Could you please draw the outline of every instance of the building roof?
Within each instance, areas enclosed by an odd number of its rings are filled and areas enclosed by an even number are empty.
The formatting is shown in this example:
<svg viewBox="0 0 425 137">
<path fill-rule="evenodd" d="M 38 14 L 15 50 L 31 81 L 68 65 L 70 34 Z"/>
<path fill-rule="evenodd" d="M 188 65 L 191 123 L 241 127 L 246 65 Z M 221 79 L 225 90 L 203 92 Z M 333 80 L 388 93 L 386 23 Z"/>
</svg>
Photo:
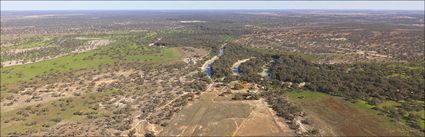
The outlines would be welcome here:
<svg viewBox="0 0 425 137">
<path fill-rule="evenodd" d="M 248 84 L 250 83 L 243 83 L 245 84 L 241 84 L 239 85 L 245 87 L 250 85 Z"/>
</svg>

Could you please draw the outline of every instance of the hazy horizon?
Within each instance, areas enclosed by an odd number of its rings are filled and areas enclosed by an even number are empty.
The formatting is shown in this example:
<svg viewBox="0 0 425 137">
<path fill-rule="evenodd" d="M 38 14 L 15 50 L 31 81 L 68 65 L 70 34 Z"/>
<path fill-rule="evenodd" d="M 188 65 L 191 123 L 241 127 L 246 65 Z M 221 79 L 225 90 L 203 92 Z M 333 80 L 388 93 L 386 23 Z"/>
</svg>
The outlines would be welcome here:
<svg viewBox="0 0 425 137">
<path fill-rule="evenodd" d="M 404 9 L 406 10 L 400 9 L 83 9 L 69 10 L 63 9 L 65 10 L 2 10 L 0 11 L 7 12 L 15 12 L 23 11 L 21 12 L 33 11 L 316 11 L 364 11 L 425 11 L 423 10 L 412 10 Z"/>
<path fill-rule="evenodd" d="M 1 11 L 52 11 L 87 10 L 397 10 L 420 11 L 424 11 L 424 1 L 1 1 Z"/>
</svg>

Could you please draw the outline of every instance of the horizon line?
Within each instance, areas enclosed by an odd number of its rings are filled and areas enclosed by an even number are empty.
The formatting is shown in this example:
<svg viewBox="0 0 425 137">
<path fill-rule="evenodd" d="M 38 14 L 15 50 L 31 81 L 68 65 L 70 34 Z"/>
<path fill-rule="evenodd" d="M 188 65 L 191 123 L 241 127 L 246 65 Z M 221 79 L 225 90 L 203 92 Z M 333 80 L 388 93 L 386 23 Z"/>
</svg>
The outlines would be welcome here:
<svg viewBox="0 0 425 137">
<path fill-rule="evenodd" d="M 1 11 L 148 11 L 155 11 L 166 10 L 170 11 L 177 10 L 181 11 L 190 10 L 234 10 L 329 10 L 348 11 L 357 11 L 361 10 L 368 11 L 425 11 L 425 9 L 359 9 L 332 9 L 334 8 L 324 9 L 320 8 L 314 9 L 315 8 L 309 9 L 300 9 L 296 8 L 292 9 L 255 9 L 257 8 L 249 9 L 222 9 L 218 8 L 216 9 L 212 8 L 210 9 L 57 9 L 51 10 L 47 9 L 39 10 L 41 9 L 25 10 L 0 10 Z"/>
</svg>

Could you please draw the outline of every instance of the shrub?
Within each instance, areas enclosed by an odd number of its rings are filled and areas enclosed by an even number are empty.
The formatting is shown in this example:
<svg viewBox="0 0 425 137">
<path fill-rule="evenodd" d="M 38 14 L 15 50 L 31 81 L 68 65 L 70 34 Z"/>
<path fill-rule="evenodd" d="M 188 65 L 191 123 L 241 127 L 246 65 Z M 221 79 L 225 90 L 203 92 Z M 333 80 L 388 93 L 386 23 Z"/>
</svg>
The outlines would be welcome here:
<svg viewBox="0 0 425 137">
<path fill-rule="evenodd" d="M 58 123 L 62 121 L 62 119 L 60 118 L 54 118 L 49 121 L 52 121 Z"/>
</svg>

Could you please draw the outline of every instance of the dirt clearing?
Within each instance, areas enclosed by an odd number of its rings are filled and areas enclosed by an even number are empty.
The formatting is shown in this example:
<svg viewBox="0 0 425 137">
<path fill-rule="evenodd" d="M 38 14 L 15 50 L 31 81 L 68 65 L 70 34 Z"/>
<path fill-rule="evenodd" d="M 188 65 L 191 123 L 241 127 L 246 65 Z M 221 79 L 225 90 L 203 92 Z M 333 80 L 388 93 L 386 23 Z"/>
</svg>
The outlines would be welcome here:
<svg viewBox="0 0 425 137">
<path fill-rule="evenodd" d="M 282 119 L 276 117 L 274 114 L 263 100 L 243 101 L 232 101 L 230 98 L 226 99 L 215 100 L 220 92 L 224 92 L 221 89 L 216 88 L 211 91 L 202 94 L 199 99 L 189 104 L 178 114 L 173 117 L 170 123 L 159 135 L 162 136 L 266 136 L 288 136 L 293 135 L 293 131 L 284 123 Z"/>
</svg>

